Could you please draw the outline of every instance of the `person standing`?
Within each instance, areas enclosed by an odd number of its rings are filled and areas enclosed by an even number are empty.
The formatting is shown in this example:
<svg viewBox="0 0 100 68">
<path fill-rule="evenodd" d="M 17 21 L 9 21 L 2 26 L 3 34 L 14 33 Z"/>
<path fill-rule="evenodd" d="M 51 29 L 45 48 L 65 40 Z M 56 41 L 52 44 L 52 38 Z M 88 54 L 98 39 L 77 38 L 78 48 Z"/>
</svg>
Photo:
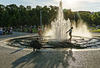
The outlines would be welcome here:
<svg viewBox="0 0 100 68">
<path fill-rule="evenodd" d="M 3 33 L 3 28 L 1 26 L 0 31 L 0 35 L 4 34 Z"/>
<path fill-rule="evenodd" d="M 38 33 L 41 38 L 42 32 L 41 27 L 39 25 L 38 29 Z"/>
<path fill-rule="evenodd" d="M 66 33 L 66 35 L 69 31 L 69 36 L 70 36 L 69 40 L 71 43 L 72 35 L 72 31 L 73 27 L 71 27 Z"/>
</svg>

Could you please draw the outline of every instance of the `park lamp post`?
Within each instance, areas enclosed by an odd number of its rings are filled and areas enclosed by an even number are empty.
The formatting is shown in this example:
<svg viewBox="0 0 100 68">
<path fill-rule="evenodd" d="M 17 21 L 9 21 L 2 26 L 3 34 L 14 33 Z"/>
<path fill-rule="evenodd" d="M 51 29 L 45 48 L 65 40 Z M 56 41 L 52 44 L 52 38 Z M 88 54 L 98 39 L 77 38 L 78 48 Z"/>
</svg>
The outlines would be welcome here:
<svg viewBox="0 0 100 68">
<path fill-rule="evenodd" d="M 75 13 L 74 15 L 74 21 L 75 19 Z"/>
<path fill-rule="evenodd" d="M 75 12 L 74 14 L 74 21 L 75 19 Z"/>
<path fill-rule="evenodd" d="M 42 14 L 40 9 L 40 24 L 42 30 Z"/>
</svg>

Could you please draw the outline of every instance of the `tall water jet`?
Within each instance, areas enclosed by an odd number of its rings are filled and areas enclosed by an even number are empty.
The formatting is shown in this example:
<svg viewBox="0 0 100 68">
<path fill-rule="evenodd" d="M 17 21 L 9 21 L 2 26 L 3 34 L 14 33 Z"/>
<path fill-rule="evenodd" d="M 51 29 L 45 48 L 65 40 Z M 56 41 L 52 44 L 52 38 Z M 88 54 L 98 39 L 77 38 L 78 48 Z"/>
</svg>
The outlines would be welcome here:
<svg viewBox="0 0 100 68">
<path fill-rule="evenodd" d="M 58 13 L 57 19 L 55 19 L 55 20 L 51 22 L 51 27 L 52 35 L 52 39 L 61 40 L 69 39 L 68 38 L 68 34 L 65 34 L 67 33 L 65 32 L 69 30 L 71 26 L 70 21 L 68 18 L 67 22 L 64 18 L 62 6 L 62 1 L 60 1 Z"/>
</svg>

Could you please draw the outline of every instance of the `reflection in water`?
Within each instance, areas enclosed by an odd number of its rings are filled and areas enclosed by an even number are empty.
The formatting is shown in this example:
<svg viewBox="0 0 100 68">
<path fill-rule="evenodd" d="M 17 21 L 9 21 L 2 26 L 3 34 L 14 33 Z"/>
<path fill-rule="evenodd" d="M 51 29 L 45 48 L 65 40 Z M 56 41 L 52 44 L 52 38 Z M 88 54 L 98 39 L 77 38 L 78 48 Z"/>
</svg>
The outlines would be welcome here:
<svg viewBox="0 0 100 68">
<path fill-rule="evenodd" d="M 75 61 L 75 57 L 74 59 L 72 50 L 66 51 L 60 51 L 56 50 L 58 51 L 54 51 L 50 50 L 52 51 L 41 51 L 31 52 L 31 53 L 24 56 L 16 60 L 12 63 L 13 67 L 12 68 L 18 67 L 21 68 L 27 66 L 31 66 L 35 68 L 58 68 L 58 67 L 62 68 L 66 68 L 70 65 L 69 60 Z"/>
</svg>

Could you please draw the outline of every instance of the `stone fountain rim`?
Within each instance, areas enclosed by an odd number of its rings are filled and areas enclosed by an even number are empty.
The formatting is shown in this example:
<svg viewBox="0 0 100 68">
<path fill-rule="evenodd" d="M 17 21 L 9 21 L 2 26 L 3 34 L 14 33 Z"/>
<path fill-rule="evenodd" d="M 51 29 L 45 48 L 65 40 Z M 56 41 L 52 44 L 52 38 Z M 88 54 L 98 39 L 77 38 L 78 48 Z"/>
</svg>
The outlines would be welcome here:
<svg viewBox="0 0 100 68">
<path fill-rule="evenodd" d="M 7 43 L 9 40 L 16 39 L 24 38 L 29 37 L 31 36 L 22 36 L 20 37 L 16 37 L 10 38 L 0 41 L 0 42 Z M 100 50 L 100 48 L 95 48 L 91 49 L 73 49 L 73 51 L 89 51 Z M 1 46 L 14 49 L 18 49 L 20 48 L 16 47 L 9 46 L 6 44 L 6 46 L 0 45 Z M 30 50 L 32 49 L 26 48 L 22 49 L 25 50 Z"/>
</svg>

